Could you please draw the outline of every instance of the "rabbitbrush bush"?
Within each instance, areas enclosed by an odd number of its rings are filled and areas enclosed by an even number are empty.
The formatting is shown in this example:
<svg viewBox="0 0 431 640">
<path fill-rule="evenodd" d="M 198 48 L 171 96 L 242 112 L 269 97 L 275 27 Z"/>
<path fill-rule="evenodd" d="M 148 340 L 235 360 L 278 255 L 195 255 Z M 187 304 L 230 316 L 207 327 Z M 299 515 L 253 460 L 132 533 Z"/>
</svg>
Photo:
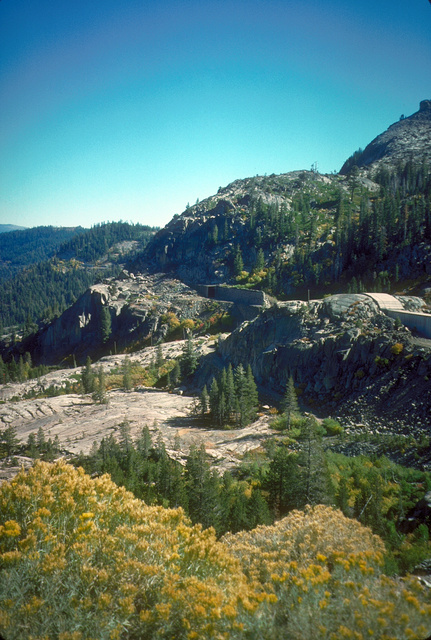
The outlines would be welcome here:
<svg viewBox="0 0 431 640">
<path fill-rule="evenodd" d="M 147 506 L 124 489 L 116 486 L 107 475 L 95 479 L 63 462 L 52 464 L 37 462 L 33 468 L 0 487 L 0 631 L 9 640 L 90 640 L 133 639 L 242 638 L 242 623 L 252 624 L 254 611 L 265 598 L 253 592 L 237 561 L 215 538 L 214 531 L 191 525 L 182 511 Z"/>
<path fill-rule="evenodd" d="M 384 550 L 382 542 L 360 524 L 325 506 L 293 513 L 272 527 L 259 527 L 252 532 L 225 536 L 223 543 L 216 540 L 213 532 L 191 524 L 181 511 L 148 506 L 105 476 L 95 479 L 61 461 L 54 464 L 39 462 L 0 487 L 0 632 L 9 640 L 204 640 L 208 639 L 303 640 L 351 638 L 424 639 L 431 628 L 431 609 L 418 582 L 392 579 L 380 575 Z"/>
<path fill-rule="evenodd" d="M 255 588 L 276 596 L 272 629 L 267 636 L 274 639 L 285 638 L 291 640 L 337 640 L 348 638 L 359 640 L 374 638 L 381 640 L 424 640 L 431 632 L 431 607 L 428 594 L 415 577 L 407 580 L 388 578 L 381 571 L 385 549 L 382 540 L 356 521 L 345 517 L 342 512 L 323 505 L 308 507 L 303 511 L 294 511 L 273 526 L 259 526 L 253 531 L 224 536 L 222 540 L 240 560 L 243 569 Z"/>
</svg>

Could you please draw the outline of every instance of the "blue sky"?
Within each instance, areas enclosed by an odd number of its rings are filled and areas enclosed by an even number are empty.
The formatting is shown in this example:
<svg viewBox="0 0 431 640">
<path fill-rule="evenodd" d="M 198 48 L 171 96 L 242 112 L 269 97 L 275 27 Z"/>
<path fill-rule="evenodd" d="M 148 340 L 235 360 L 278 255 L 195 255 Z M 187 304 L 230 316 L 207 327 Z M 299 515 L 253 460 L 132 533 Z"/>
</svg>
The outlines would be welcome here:
<svg viewBox="0 0 431 640">
<path fill-rule="evenodd" d="M 277 0 L 157 0 L 151 1 L 119 0 L 0 0 L 0 222 L 22 225 L 90 226 L 101 221 L 124 220 L 162 226 L 186 206 L 215 193 L 218 188 L 238 178 L 310 168 L 315 161 L 323 174 L 338 171 L 346 158 L 397 120 L 418 110 L 421 99 L 431 99 L 431 6 L 428 0 L 299 1 Z"/>
</svg>

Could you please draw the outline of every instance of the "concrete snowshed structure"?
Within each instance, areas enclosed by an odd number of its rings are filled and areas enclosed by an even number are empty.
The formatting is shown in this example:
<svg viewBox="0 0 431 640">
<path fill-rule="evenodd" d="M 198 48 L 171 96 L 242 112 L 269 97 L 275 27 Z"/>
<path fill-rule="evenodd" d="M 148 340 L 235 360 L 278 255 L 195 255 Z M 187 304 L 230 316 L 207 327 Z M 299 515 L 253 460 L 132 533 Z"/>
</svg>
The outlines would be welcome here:
<svg viewBox="0 0 431 640">
<path fill-rule="evenodd" d="M 246 289 L 242 289 L 225 285 L 213 284 L 206 284 L 204 285 L 196 285 L 196 290 L 198 294 L 204 297 L 222 301 L 231 302 L 238 305 L 255 306 L 266 306 L 266 296 L 264 292 L 259 290 Z"/>
<path fill-rule="evenodd" d="M 395 319 L 398 318 L 401 323 L 409 329 L 414 332 L 425 338 L 431 339 L 431 314 L 424 313 L 419 311 L 409 311 L 405 309 L 401 301 L 390 294 L 378 293 L 366 293 L 366 295 L 372 298 L 378 305 L 380 309 L 390 317 Z"/>
</svg>

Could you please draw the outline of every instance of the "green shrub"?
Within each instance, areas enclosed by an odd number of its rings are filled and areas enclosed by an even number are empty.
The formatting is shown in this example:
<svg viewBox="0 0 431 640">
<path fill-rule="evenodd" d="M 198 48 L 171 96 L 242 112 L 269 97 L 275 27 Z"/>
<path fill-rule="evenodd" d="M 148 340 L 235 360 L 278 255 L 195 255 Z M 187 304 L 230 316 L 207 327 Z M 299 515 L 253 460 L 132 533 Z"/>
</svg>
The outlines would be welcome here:
<svg viewBox="0 0 431 640">
<path fill-rule="evenodd" d="M 344 433 L 344 429 L 338 421 L 332 418 L 326 418 L 322 421 L 322 425 L 325 429 L 326 435 L 331 436 L 339 435 Z"/>
</svg>

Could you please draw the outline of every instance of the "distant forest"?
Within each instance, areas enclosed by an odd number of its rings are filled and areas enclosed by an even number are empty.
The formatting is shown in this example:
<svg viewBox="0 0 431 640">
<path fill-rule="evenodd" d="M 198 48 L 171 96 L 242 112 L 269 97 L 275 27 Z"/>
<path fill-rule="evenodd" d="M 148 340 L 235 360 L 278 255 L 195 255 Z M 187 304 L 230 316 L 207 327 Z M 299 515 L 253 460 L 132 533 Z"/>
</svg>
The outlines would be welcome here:
<svg viewBox="0 0 431 640">
<path fill-rule="evenodd" d="M 38 321 L 48 321 L 59 315 L 102 276 L 107 277 L 118 273 L 118 264 L 125 256 L 115 250 L 115 245 L 126 240 L 139 242 L 139 249 L 145 246 L 154 233 L 154 229 L 147 226 L 120 222 L 97 225 L 86 231 L 81 229 L 82 233 L 68 234 L 64 242 L 57 245 L 55 257 L 31 265 L 32 256 L 37 254 L 37 227 L 31 243 L 22 244 L 20 234 L 14 252 L 26 252 L 27 267 L 22 269 L 13 277 L 0 284 L 0 318 L 2 327 L 18 326 L 28 333 L 35 329 Z M 42 226 L 42 237 L 49 237 L 49 229 L 56 235 L 57 229 Z M 12 256 L 15 233 L 7 234 L 10 238 L 8 250 Z M 107 265 L 95 265 L 94 262 L 107 258 Z M 4 238 L 0 234 L 0 241 Z"/>
<path fill-rule="evenodd" d="M 78 234 L 84 233 L 86 230 L 81 227 L 67 227 L 39 226 L 29 229 L 12 231 L 0 234 L 0 283 L 15 276 L 23 268 L 36 263 L 44 261 L 52 257 L 60 246 Z"/>
</svg>

